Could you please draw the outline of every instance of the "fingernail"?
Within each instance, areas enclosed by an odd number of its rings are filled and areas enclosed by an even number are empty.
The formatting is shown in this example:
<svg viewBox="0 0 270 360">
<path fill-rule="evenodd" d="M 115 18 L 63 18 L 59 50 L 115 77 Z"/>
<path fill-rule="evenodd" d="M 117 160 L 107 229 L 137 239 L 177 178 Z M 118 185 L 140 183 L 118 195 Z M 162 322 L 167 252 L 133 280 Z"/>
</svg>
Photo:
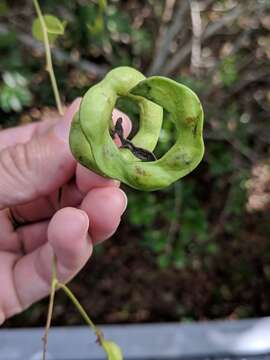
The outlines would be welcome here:
<svg viewBox="0 0 270 360">
<path fill-rule="evenodd" d="M 2 325 L 4 323 L 5 319 L 5 317 L 3 313 L 1 311 L 0 313 L 0 325 Z"/>
<path fill-rule="evenodd" d="M 56 124 L 54 128 L 54 132 L 58 138 L 68 143 L 69 139 L 69 133 L 72 120 L 74 116 L 79 109 L 81 98 L 77 98 L 68 108 L 65 114 L 61 120 Z"/>
<path fill-rule="evenodd" d="M 117 189 L 122 193 L 123 199 L 123 209 L 121 213 L 121 215 L 124 213 L 127 207 L 128 201 L 127 197 L 125 193 L 122 189 Z"/>
<path fill-rule="evenodd" d="M 88 216 L 85 211 L 81 210 L 82 209 L 77 209 L 77 214 L 80 218 L 84 226 L 84 233 L 87 233 L 88 232 L 89 224 L 89 220 Z"/>
<path fill-rule="evenodd" d="M 119 187 L 121 183 L 119 180 L 116 180 L 112 179 L 111 182 L 112 186 Z"/>
</svg>

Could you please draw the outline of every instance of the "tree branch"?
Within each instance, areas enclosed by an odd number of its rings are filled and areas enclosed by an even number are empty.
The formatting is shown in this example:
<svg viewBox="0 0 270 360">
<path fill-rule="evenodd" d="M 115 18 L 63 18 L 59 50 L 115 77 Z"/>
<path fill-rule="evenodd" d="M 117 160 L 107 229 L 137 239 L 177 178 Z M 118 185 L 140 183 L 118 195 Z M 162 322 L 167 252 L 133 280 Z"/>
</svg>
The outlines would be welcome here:
<svg viewBox="0 0 270 360">
<path fill-rule="evenodd" d="M 241 6 L 237 6 L 232 10 L 228 14 L 221 18 L 221 20 L 210 25 L 206 29 L 202 35 L 202 41 L 205 41 L 210 38 L 214 35 L 225 26 L 227 26 L 235 21 L 239 16 L 242 13 L 243 9 Z M 169 75 L 177 70 L 179 67 L 186 59 L 191 53 L 192 47 L 190 43 L 188 43 L 174 54 L 169 62 L 165 66 L 163 73 L 165 75 Z"/>
<path fill-rule="evenodd" d="M 189 0 L 190 2 L 190 9 L 192 26 L 192 30 L 193 36 L 192 35 L 191 66 L 191 71 L 195 73 L 196 74 L 200 70 L 201 62 L 201 44 L 202 28 L 202 24 L 200 10 L 200 6 L 197 0 Z"/>
<path fill-rule="evenodd" d="M 180 31 L 183 26 L 184 19 L 187 14 L 189 9 L 189 5 L 187 0 L 184 0 L 184 4 L 178 7 L 174 17 L 170 26 L 162 26 L 160 30 L 160 34 L 157 41 L 157 45 L 155 53 L 153 57 L 153 61 L 148 70 L 148 76 L 160 72 L 165 62 L 170 50 L 170 47 L 174 38 Z"/>
</svg>

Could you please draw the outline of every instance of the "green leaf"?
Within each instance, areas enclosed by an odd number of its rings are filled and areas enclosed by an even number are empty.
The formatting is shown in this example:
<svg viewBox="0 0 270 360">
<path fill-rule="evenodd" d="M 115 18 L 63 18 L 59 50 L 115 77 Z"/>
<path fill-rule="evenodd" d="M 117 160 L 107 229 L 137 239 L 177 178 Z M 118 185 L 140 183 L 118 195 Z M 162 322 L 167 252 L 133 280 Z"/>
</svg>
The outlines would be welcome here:
<svg viewBox="0 0 270 360">
<path fill-rule="evenodd" d="M 46 30 L 48 34 L 49 42 L 51 43 L 55 41 L 56 40 L 58 36 L 63 35 L 65 31 L 66 22 L 61 20 L 55 16 L 47 14 L 43 16 L 45 22 L 46 28 Z M 42 27 L 41 22 L 38 17 L 36 18 L 33 23 L 32 28 L 32 33 L 35 39 L 36 39 L 43 42 L 44 40 L 43 35 L 43 31 Z"/>
<path fill-rule="evenodd" d="M 16 38 L 17 36 L 15 31 L 9 31 L 7 32 L 0 33 L 0 50 L 5 48 L 8 49 L 13 50 L 15 46 L 16 49 Z M 8 61 L 10 61 L 11 54 L 10 56 L 9 54 Z M 1 65 L 5 68 L 3 65 L 2 60 L 1 58 Z M 0 15 L 1 17 L 1 12 Z"/>
<path fill-rule="evenodd" d="M 108 360 L 123 360 L 123 357 L 121 349 L 117 344 L 111 341 L 103 340 L 101 344 L 106 353 L 108 357 Z"/>
<path fill-rule="evenodd" d="M 0 4 L 0 16 L 6 15 L 9 9 L 7 2 L 4 0 L 2 0 Z"/>
<path fill-rule="evenodd" d="M 225 87 L 229 87 L 235 84 L 239 78 L 239 76 L 237 66 L 237 60 L 238 60 L 236 56 L 227 56 L 222 62 L 219 70 L 219 74 L 222 82 Z"/>
<path fill-rule="evenodd" d="M 102 33 L 104 29 L 104 20 L 102 16 L 98 16 L 96 19 L 94 24 L 87 24 L 87 26 L 91 34 L 94 35 Z"/>
<path fill-rule="evenodd" d="M 30 106 L 32 99 L 31 93 L 28 88 L 27 79 L 20 74 L 15 72 L 5 72 L 2 77 L 3 77 L 3 84 L 0 85 L 0 108 L 5 112 L 10 112 L 12 111 L 19 112 L 25 107 Z"/>
<path fill-rule="evenodd" d="M 171 265 L 170 256 L 166 254 L 160 254 L 162 255 L 158 256 L 157 261 L 158 259 L 158 264 L 161 269 L 165 269 L 169 267 Z"/>
<path fill-rule="evenodd" d="M 99 0 L 99 7 L 100 11 L 103 11 L 101 12 L 105 11 L 105 10 L 107 6 L 107 0 Z"/>
</svg>

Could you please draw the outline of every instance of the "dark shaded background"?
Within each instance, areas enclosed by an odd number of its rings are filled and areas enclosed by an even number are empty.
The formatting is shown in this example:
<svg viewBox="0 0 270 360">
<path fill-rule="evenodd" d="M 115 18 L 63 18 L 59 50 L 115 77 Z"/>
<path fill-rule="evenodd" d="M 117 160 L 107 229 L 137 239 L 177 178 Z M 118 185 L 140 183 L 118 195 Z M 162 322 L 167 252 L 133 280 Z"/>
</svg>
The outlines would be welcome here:
<svg viewBox="0 0 270 360">
<path fill-rule="evenodd" d="M 270 314 L 270 226 L 269 219 L 270 197 L 270 164 L 269 155 L 270 133 L 269 119 L 270 101 L 270 5 L 268 0 L 214 0 L 190 1 L 186 0 L 110 1 L 104 11 L 99 10 L 98 1 L 48 1 L 40 1 L 44 13 L 52 13 L 67 21 L 66 33 L 56 43 L 53 50 L 56 74 L 63 100 L 66 104 L 85 92 L 88 87 L 99 80 L 108 69 L 120 65 L 132 65 L 147 74 L 166 75 L 189 86 L 200 96 L 205 112 L 205 131 L 206 153 L 203 161 L 193 173 L 166 190 L 153 193 L 144 193 L 128 189 L 129 208 L 117 233 L 110 241 L 96 247 L 93 258 L 72 283 L 72 287 L 94 320 L 99 323 L 148 322 L 252 317 Z M 31 1 L 1 1 L 0 9 L 0 126 L 4 127 L 36 121 L 53 112 L 54 100 L 44 65 L 42 46 L 31 37 L 31 24 L 35 16 Z M 44 324 L 47 304 L 46 300 L 32 306 L 29 310 L 7 322 L 5 326 L 35 326 Z M 53 324 L 80 324 L 81 319 L 65 297 L 58 293 Z M 173 127 L 165 123 L 156 153 L 159 157 L 173 142 Z M 138 116 L 137 107 L 121 98 L 117 106 L 128 112 L 135 123 Z"/>
</svg>

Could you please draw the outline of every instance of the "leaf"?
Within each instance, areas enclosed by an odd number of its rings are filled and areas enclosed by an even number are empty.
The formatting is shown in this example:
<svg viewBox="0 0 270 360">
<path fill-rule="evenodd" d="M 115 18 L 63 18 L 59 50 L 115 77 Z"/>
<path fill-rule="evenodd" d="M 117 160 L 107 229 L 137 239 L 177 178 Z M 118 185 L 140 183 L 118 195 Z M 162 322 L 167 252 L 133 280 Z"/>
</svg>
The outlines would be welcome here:
<svg viewBox="0 0 270 360">
<path fill-rule="evenodd" d="M 8 49 L 13 50 L 16 45 L 16 32 L 14 31 L 8 31 L 6 32 L 0 33 L 0 50 L 5 48 Z M 11 56 L 10 54 L 8 58 L 7 56 L 8 61 L 10 61 Z M 1 60 L 1 64 L 3 67 L 2 58 Z M 0 17 L 1 15 L 1 8 L 0 10 Z"/>
<path fill-rule="evenodd" d="M 10 112 L 12 111 L 19 112 L 25 107 L 30 105 L 32 100 L 32 95 L 28 88 L 27 79 L 20 74 L 15 72 L 5 72 L 2 77 L 3 77 L 3 83 L 0 87 L 0 108 L 5 112 Z"/>
<path fill-rule="evenodd" d="M 99 8 L 101 12 L 104 12 L 106 10 L 107 4 L 107 0 L 99 0 Z"/>
<path fill-rule="evenodd" d="M 16 78 L 13 74 L 9 72 L 5 72 L 3 75 L 3 80 L 7 86 L 9 86 L 11 88 L 15 88 L 17 85 Z"/>
<path fill-rule="evenodd" d="M 166 254 L 162 254 L 160 255 L 159 255 L 157 259 L 159 267 L 162 269 L 165 269 L 169 267 L 171 262 L 170 260 L 170 256 Z"/>
<path fill-rule="evenodd" d="M 111 341 L 103 340 L 101 344 L 106 353 L 108 357 L 108 360 L 123 360 L 123 357 L 121 349 L 117 344 Z"/>
<path fill-rule="evenodd" d="M 104 21 L 102 16 L 98 16 L 95 21 L 94 24 L 87 24 L 87 26 L 91 34 L 94 35 L 102 33 L 104 29 Z"/>
<path fill-rule="evenodd" d="M 43 16 L 45 22 L 46 28 L 48 34 L 49 42 L 51 43 L 55 41 L 56 40 L 58 36 L 63 35 L 65 31 L 66 22 L 61 20 L 55 16 L 48 14 L 47 14 Z M 36 18 L 33 23 L 32 28 L 32 33 L 35 39 L 36 39 L 43 42 L 44 40 L 43 35 L 43 31 L 42 27 L 41 22 L 38 17 Z"/>
<path fill-rule="evenodd" d="M 2 0 L 0 4 L 0 16 L 6 15 L 9 9 L 7 2 L 4 0 Z"/>
</svg>

